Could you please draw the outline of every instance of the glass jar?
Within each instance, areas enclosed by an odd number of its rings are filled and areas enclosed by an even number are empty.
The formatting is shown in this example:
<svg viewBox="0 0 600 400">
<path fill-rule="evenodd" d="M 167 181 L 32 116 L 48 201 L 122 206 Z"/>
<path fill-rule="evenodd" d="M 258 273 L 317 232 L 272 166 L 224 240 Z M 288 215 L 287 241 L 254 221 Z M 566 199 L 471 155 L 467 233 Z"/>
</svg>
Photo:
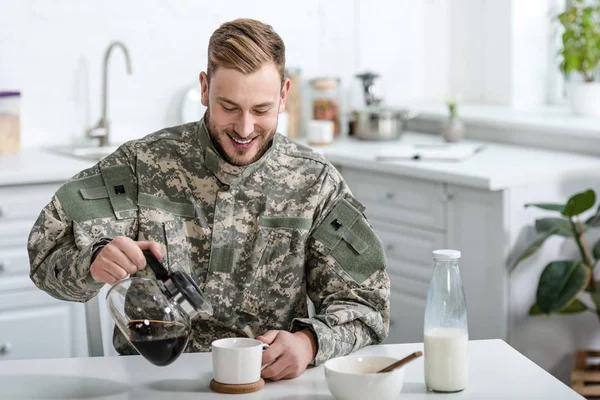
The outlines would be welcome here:
<svg viewBox="0 0 600 400">
<path fill-rule="evenodd" d="M 457 392 L 466 389 L 468 378 L 468 332 L 466 302 L 459 267 L 460 251 L 454 250 L 434 250 L 433 255 L 434 268 L 428 291 L 424 325 L 424 369 L 425 383 L 428 390 L 439 392 Z"/>
<path fill-rule="evenodd" d="M 0 91 L 0 154 L 18 152 L 20 149 L 20 92 L 10 91 Z"/>
<path fill-rule="evenodd" d="M 328 76 L 323 78 L 316 78 L 311 80 L 310 83 L 312 89 L 312 93 L 311 97 L 312 101 L 312 119 L 319 120 L 329 120 L 334 122 L 334 136 L 338 136 L 340 132 L 340 102 L 341 96 L 339 84 L 341 79 Z"/>
</svg>

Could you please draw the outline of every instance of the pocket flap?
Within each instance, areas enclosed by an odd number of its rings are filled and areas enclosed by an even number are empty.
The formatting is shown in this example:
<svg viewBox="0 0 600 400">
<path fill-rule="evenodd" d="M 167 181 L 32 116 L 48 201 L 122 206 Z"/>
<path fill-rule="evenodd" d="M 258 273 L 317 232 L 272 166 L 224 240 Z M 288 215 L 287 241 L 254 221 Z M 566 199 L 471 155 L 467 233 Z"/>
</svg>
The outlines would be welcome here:
<svg viewBox="0 0 600 400">
<path fill-rule="evenodd" d="M 330 250 L 337 246 L 340 240 L 344 239 L 350 229 L 358 219 L 362 216 L 360 212 L 353 207 L 346 199 L 341 199 L 335 206 L 318 228 L 314 231 L 314 238 L 318 240 Z"/>
<path fill-rule="evenodd" d="M 313 237 L 325 247 L 324 253 L 331 256 L 347 274 L 359 284 L 363 282 L 376 271 L 385 269 L 385 257 L 381 241 L 368 223 L 361 212 L 345 199 L 340 199 L 330 213 L 314 232 Z"/>
<path fill-rule="evenodd" d="M 107 198 L 109 197 L 108 192 L 105 186 L 99 186 L 101 187 L 87 188 L 83 188 L 79 189 L 79 191 L 83 198 L 87 200 L 94 200 L 98 199 Z"/>
<path fill-rule="evenodd" d="M 359 254 L 361 254 L 369 248 L 368 244 L 363 240 L 355 233 L 351 230 L 347 230 L 343 238 L 347 243 L 351 245 L 354 250 Z"/>
<path fill-rule="evenodd" d="M 117 219 L 130 218 L 135 217 L 137 212 L 137 190 L 136 179 L 128 165 L 114 165 L 107 167 L 101 168 L 101 172 L 114 213 Z"/>
<path fill-rule="evenodd" d="M 272 228 L 282 228 L 299 229 L 303 229 L 307 230 L 311 228 L 312 224 L 312 219 L 308 218 L 298 217 L 290 217 L 268 216 L 258 216 L 258 225 L 263 227 Z"/>
</svg>

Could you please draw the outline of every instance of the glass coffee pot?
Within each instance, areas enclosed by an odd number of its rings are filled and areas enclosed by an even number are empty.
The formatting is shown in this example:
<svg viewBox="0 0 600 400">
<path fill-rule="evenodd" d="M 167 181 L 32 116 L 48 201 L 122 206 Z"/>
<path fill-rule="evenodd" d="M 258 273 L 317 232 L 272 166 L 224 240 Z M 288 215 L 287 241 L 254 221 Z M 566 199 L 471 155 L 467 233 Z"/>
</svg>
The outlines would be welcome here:
<svg viewBox="0 0 600 400">
<path fill-rule="evenodd" d="M 106 298 L 108 309 L 118 328 L 137 351 L 149 361 L 158 366 L 165 366 L 174 362 L 185 349 L 191 333 L 191 322 L 200 312 L 212 315 L 213 309 L 198 286 L 188 274 L 177 270 L 169 272 L 157 258 L 148 250 L 143 251 L 148 266 L 153 270 L 157 280 L 147 278 L 133 277 L 124 279 L 114 284 L 108 292 Z"/>
</svg>

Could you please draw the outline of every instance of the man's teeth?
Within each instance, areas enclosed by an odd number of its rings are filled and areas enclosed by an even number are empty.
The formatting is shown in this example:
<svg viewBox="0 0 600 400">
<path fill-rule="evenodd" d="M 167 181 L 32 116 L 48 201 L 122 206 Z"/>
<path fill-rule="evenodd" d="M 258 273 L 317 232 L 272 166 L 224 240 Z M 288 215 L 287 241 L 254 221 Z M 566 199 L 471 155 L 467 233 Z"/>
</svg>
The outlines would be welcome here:
<svg viewBox="0 0 600 400">
<path fill-rule="evenodd" d="M 234 138 L 232 138 L 234 141 L 240 144 L 246 144 L 250 143 L 253 139 L 249 139 L 245 141 L 241 141 Z"/>
</svg>

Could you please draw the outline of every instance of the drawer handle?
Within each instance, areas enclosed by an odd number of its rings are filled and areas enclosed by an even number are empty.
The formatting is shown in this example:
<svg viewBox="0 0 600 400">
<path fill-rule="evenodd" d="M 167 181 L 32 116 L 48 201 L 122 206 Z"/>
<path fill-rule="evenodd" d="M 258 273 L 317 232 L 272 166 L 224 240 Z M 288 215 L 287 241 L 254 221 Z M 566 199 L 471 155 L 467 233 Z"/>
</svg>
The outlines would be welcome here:
<svg viewBox="0 0 600 400">
<path fill-rule="evenodd" d="M 386 251 L 386 253 L 389 253 L 394 251 L 395 250 L 395 246 L 390 244 L 385 247 Z"/>
<path fill-rule="evenodd" d="M 0 273 L 4 272 L 7 268 L 7 263 L 4 261 L 0 261 Z"/>
<path fill-rule="evenodd" d="M 7 215 L 7 211 L 5 207 L 0 206 L 0 218 L 2 218 L 6 216 Z"/>
<path fill-rule="evenodd" d="M 12 344 L 9 342 L 6 343 L 0 346 L 0 356 L 4 356 L 10 353 L 10 352 L 12 348 Z"/>
<path fill-rule="evenodd" d="M 386 199 L 389 200 L 393 200 L 395 196 L 396 195 L 392 192 L 387 192 L 385 196 Z"/>
</svg>

